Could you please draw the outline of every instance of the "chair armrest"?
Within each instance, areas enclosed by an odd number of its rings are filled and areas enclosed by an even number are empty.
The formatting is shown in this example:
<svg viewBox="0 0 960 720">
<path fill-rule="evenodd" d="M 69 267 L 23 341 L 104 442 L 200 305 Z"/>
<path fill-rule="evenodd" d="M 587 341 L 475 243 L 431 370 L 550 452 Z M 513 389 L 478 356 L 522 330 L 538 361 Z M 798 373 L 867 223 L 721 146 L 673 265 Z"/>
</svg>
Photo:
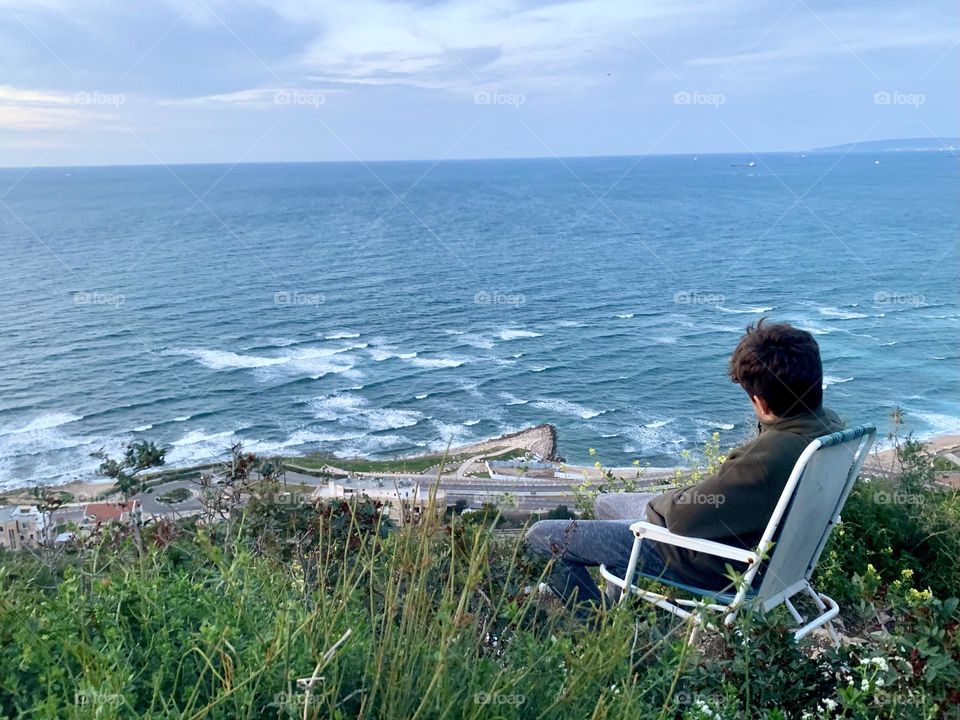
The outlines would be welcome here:
<svg viewBox="0 0 960 720">
<path fill-rule="evenodd" d="M 679 535 L 671 532 L 666 528 L 647 521 L 639 521 L 630 525 L 630 529 L 638 538 L 645 537 L 651 540 L 742 562 L 752 564 L 756 562 L 758 558 L 755 551 L 732 546 L 706 539 Z"/>
</svg>

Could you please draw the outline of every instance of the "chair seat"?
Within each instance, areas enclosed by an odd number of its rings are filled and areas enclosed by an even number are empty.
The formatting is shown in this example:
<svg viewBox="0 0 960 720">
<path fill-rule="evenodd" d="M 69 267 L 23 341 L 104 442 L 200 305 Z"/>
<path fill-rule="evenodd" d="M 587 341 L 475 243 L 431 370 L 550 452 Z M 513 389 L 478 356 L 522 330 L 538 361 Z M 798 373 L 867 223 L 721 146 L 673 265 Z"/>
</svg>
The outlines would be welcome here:
<svg viewBox="0 0 960 720">
<path fill-rule="evenodd" d="M 654 574 L 637 571 L 636 574 L 657 582 L 661 584 L 677 588 L 689 593 L 715 601 L 719 600 L 727 603 L 732 602 L 735 598 L 737 594 L 716 590 L 710 590 L 686 584 L 668 579 Z M 746 598 L 753 598 L 756 594 L 756 590 L 753 586 L 747 589 Z"/>
</svg>

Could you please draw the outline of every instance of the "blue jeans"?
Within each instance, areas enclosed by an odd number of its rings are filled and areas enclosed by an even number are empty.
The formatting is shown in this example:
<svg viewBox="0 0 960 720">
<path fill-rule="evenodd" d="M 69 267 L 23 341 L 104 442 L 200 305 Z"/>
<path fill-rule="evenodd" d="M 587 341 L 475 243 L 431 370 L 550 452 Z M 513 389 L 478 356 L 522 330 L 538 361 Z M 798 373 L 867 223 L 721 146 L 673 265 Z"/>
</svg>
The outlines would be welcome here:
<svg viewBox="0 0 960 720">
<path fill-rule="evenodd" d="M 622 577 L 626 571 L 635 538 L 629 527 L 633 522 L 646 519 L 646 506 L 656 493 L 610 493 L 599 495 L 594 504 L 595 520 L 546 520 L 535 523 L 528 531 L 525 537 L 528 548 L 534 553 L 554 560 L 548 584 L 566 603 L 590 601 L 598 605 L 602 603 L 602 596 L 588 568 L 603 564 L 612 572 Z M 655 542 L 643 539 L 636 571 L 668 579 L 675 579 L 657 549 Z"/>
</svg>

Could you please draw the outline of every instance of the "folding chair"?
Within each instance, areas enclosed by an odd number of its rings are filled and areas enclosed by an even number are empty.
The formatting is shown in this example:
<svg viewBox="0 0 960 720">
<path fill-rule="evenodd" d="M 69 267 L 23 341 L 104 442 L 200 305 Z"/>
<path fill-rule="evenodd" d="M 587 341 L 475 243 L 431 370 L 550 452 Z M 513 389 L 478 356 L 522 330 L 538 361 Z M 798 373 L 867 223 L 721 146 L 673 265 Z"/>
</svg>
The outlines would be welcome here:
<svg viewBox="0 0 960 720">
<path fill-rule="evenodd" d="M 840 513 L 876 437 L 876 429 L 872 424 L 817 437 L 805 449 L 798 459 L 756 548 L 750 550 L 705 539 L 677 535 L 665 528 L 646 521 L 638 521 L 629 527 L 636 537 L 624 578 L 618 577 L 601 564 L 600 571 L 606 580 L 621 589 L 620 603 L 634 595 L 680 617 L 687 618 L 695 615 L 689 639 L 692 644 L 700 625 L 715 631 L 716 625 L 703 621 L 704 610 L 725 613 L 724 625 L 731 625 L 742 608 L 746 606 L 765 613 L 783 603 L 799 626 L 794 633 L 796 641 L 824 624 L 835 645 L 840 641 L 831 622 L 840 612 L 836 601 L 811 587 L 810 579 L 833 527 L 840 522 Z M 735 593 L 718 592 L 687 585 L 637 571 L 640 543 L 644 538 L 748 564 Z M 701 600 L 677 599 L 637 587 L 632 581 L 637 574 L 689 593 L 700 596 Z M 806 593 L 819 610 L 819 614 L 807 622 L 791 601 L 798 593 Z M 753 583 L 764 559 L 767 566 L 755 589 Z"/>
</svg>

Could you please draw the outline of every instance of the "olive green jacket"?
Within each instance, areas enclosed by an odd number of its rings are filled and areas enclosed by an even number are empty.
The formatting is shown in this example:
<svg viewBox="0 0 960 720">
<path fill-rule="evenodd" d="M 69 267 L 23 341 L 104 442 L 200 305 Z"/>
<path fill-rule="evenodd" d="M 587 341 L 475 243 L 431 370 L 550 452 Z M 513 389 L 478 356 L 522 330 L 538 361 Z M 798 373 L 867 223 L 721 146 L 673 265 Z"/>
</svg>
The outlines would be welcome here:
<svg viewBox="0 0 960 720">
<path fill-rule="evenodd" d="M 751 549 L 757 546 L 794 466 L 806 446 L 815 438 L 842 429 L 843 425 L 838 416 L 826 408 L 821 407 L 812 412 L 760 423 L 757 438 L 731 451 L 717 472 L 694 485 L 667 492 L 653 499 L 647 506 L 647 520 L 680 535 L 703 538 Z M 740 572 L 746 566 L 708 554 L 659 543 L 656 547 L 672 572 L 687 584 L 716 590 L 731 583 L 724 577 L 727 562 Z"/>
</svg>

